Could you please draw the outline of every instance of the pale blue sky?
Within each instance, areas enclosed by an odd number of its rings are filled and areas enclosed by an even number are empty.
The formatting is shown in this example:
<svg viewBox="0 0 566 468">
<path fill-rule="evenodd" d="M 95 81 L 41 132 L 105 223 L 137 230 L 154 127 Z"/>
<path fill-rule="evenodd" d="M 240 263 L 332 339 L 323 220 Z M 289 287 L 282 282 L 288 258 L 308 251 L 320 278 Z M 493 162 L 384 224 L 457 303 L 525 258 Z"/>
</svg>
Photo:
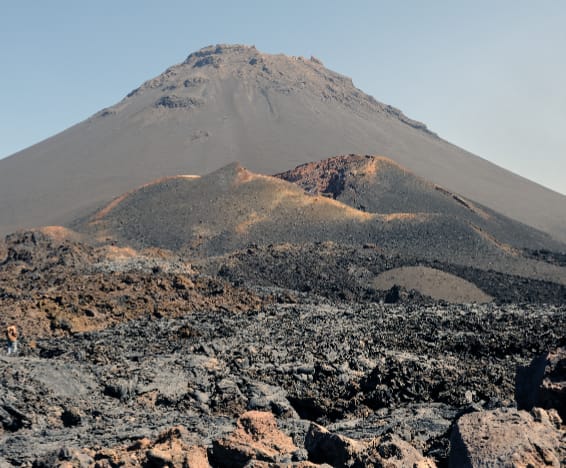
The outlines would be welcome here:
<svg viewBox="0 0 566 468">
<path fill-rule="evenodd" d="M 182 61 L 191 52 L 209 44 L 234 43 L 254 44 L 261 52 L 320 57 L 327 67 L 353 78 L 354 84 L 381 101 L 399 108 L 409 116 L 424 122 L 444 139 L 566 195 L 566 1 L 517 1 L 354 1 L 343 2 L 323 1 L 157 1 L 0 0 L 0 157 L 7 156 L 64 129 L 115 102 L 144 81 L 164 71 L 168 66 Z"/>
</svg>

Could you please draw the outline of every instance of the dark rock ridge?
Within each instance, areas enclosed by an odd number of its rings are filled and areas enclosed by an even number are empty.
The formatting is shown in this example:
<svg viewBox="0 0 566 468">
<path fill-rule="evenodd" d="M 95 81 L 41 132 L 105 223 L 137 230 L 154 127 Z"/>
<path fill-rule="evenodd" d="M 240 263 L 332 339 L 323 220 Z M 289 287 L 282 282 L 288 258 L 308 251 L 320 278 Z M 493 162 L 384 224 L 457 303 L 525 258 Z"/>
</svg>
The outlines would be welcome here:
<svg viewBox="0 0 566 468">
<path fill-rule="evenodd" d="M 566 241 L 566 197 L 519 177 L 438 138 L 423 124 L 410 119 L 397 109 L 377 101 L 354 86 L 349 78 L 325 68 L 319 60 L 260 53 L 255 47 L 222 45 L 204 48 L 139 86 L 120 102 L 97 113 L 92 117 L 42 142 L 0 162 L 0 235 L 20 228 L 45 225 L 66 225 L 78 217 L 85 217 L 113 198 L 157 178 L 185 174 L 207 174 L 235 161 L 259 173 L 270 174 L 285 171 L 299 164 L 324 158 L 334 154 L 383 154 L 419 176 L 455 194 L 465 203 L 469 200 L 549 233 L 557 240 Z M 210 135 L 206 140 L 189 137 L 200 133 Z M 549 248 L 536 243 L 524 246 L 533 249 Z"/>
<path fill-rule="evenodd" d="M 181 97 L 174 95 L 168 95 L 160 98 L 156 101 L 155 105 L 156 107 L 175 108 L 182 108 L 189 109 L 199 107 L 203 105 L 204 101 L 200 99 L 189 97 Z"/>
<path fill-rule="evenodd" d="M 563 304 L 566 293 L 565 285 L 530 278 L 439 261 L 429 261 L 424 259 L 386 255 L 373 244 L 364 247 L 346 246 L 328 242 L 319 244 L 254 246 L 203 262 L 203 270 L 211 274 L 217 274 L 235 284 L 256 284 L 285 288 L 319 295 L 338 300 L 367 301 L 387 300 L 383 291 L 376 290 L 373 281 L 380 273 L 405 266 L 425 266 L 453 274 L 470 282 L 500 303 L 547 303 L 559 305 Z M 423 301 L 418 293 L 413 291 L 413 298 Z"/>
</svg>

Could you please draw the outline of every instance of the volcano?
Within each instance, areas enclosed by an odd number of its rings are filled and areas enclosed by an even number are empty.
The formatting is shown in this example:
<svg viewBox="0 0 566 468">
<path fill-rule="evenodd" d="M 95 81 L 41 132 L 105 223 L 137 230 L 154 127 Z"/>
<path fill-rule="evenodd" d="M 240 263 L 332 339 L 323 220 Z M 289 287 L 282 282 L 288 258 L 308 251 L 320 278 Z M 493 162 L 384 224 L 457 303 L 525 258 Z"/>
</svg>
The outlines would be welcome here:
<svg viewBox="0 0 566 468">
<path fill-rule="evenodd" d="M 237 45 L 209 46 L 189 55 L 186 60 L 136 88 L 117 104 L 102 110 L 86 120 L 42 142 L 0 161 L 0 233 L 25 227 L 50 224 L 67 225 L 77 217 L 90 215 L 118 195 L 158 178 L 186 174 L 207 174 L 235 161 L 254 172 L 268 174 L 285 171 L 300 164 L 320 160 L 339 153 L 381 154 L 404 166 L 418 176 L 513 219 L 546 232 L 559 241 L 566 241 L 566 197 L 514 174 L 442 140 L 423 124 L 407 117 L 399 110 L 379 102 L 355 87 L 349 78 L 327 69 L 318 59 L 265 54 L 252 47 Z"/>
<path fill-rule="evenodd" d="M 181 175 L 160 179 L 119 196 L 92 216 L 72 223 L 73 228 L 95 244 L 115 244 L 138 250 L 157 248 L 179 253 L 186 258 L 210 258 L 244 249 L 248 246 L 299 245 L 330 242 L 345 246 L 374 245 L 388 255 L 439 261 L 566 283 L 565 270 L 559 267 L 524 257 L 521 248 L 525 244 L 558 250 L 564 245 L 552 242 L 548 235 L 477 205 L 413 175 L 410 171 L 383 157 L 347 155 L 307 164 L 275 177 L 253 173 L 235 162 L 202 177 Z M 343 183 L 337 182 L 337 174 L 341 174 Z"/>
<path fill-rule="evenodd" d="M 0 162 L 0 230 L 7 231 L 34 224 L 46 226 L 14 232 L 0 239 L 0 313 L 4 326 L 15 324 L 19 333 L 17 354 L 0 355 L 0 467 L 9 466 L 296 466 L 492 466 L 503 463 L 536 466 L 566 466 L 564 413 L 566 304 L 566 198 L 508 172 L 443 141 L 420 123 L 358 91 L 349 79 L 325 69 L 320 60 L 267 55 L 245 46 L 217 46 L 203 49 L 132 92 L 119 103 L 52 138 Z"/>
</svg>

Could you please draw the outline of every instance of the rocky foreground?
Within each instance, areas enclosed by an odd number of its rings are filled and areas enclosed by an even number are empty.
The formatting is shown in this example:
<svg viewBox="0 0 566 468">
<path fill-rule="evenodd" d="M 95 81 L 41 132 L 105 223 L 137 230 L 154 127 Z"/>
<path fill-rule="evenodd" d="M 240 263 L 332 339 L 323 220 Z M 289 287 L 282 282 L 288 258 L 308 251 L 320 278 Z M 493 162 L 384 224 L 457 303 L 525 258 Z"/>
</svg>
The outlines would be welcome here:
<svg viewBox="0 0 566 468">
<path fill-rule="evenodd" d="M 96 247 L 69 240 L 65 231 L 51 229 L 13 235 L 0 245 L 0 307 L 4 324 L 17 323 L 21 333 L 19 355 L 0 355 L 0 467 L 229 466 L 508 466 L 558 466 L 566 464 L 566 394 L 566 308 L 559 285 L 477 270 L 433 264 L 490 292 L 496 303 L 461 305 L 435 301 L 413 290 L 377 291 L 367 279 L 388 269 L 414 264 L 414 260 L 386 257 L 370 246 L 361 249 L 335 245 L 253 247 L 191 266 L 172 254 L 155 249 L 142 252 L 106 245 Z"/>
<path fill-rule="evenodd" d="M 20 356 L 0 359 L 1 397 L 1 456 L 4 463 L 22 466 L 307 466 L 324 463 L 341 466 L 479 466 L 478 460 L 488 460 L 486 467 L 513 460 L 520 466 L 558 466 L 566 461 L 564 415 L 564 354 L 534 364 L 539 367 L 525 368 L 532 359 L 565 342 L 566 311 L 564 307 L 513 306 L 348 304 L 297 294 L 295 304 L 275 304 L 247 312 L 195 312 L 180 318 L 149 318 L 135 320 L 99 331 L 24 342 Z M 545 367 L 558 379 L 543 392 L 539 391 Z M 548 407 L 529 412 L 516 410 L 517 402 L 528 411 L 536 404 Z"/>
</svg>

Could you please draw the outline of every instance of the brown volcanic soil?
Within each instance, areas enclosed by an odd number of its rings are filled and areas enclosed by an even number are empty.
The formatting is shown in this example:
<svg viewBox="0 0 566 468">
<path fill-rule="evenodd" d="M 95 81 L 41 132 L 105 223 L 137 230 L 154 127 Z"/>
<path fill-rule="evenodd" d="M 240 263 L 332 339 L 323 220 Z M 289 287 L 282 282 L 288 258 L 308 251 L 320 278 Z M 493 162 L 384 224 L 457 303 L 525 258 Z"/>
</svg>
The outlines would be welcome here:
<svg viewBox="0 0 566 468">
<path fill-rule="evenodd" d="M 256 172 L 269 174 L 283 171 L 302 163 L 342 153 L 383 154 L 425 179 L 504 214 L 550 233 L 557 239 L 566 241 L 566 197 L 511 173 L 444 141 L 433 134 L 423 124 L 410 119 L 397 109 L 379 102 L 355 87 L 350 79 L 325 68 L 319 60 L 263 54 L 253 47 L 224 45 L 204 48 L 133 91 L 120 102 L 63 132 L 0 162 L 0 233 L 13 232 L 16 228 L 52 224 L 66 224 L 80 216 L 84 216 L 123 193 L 159 177 L 185 174 L 206 174 L 236 160 Z"/>
</svg>

